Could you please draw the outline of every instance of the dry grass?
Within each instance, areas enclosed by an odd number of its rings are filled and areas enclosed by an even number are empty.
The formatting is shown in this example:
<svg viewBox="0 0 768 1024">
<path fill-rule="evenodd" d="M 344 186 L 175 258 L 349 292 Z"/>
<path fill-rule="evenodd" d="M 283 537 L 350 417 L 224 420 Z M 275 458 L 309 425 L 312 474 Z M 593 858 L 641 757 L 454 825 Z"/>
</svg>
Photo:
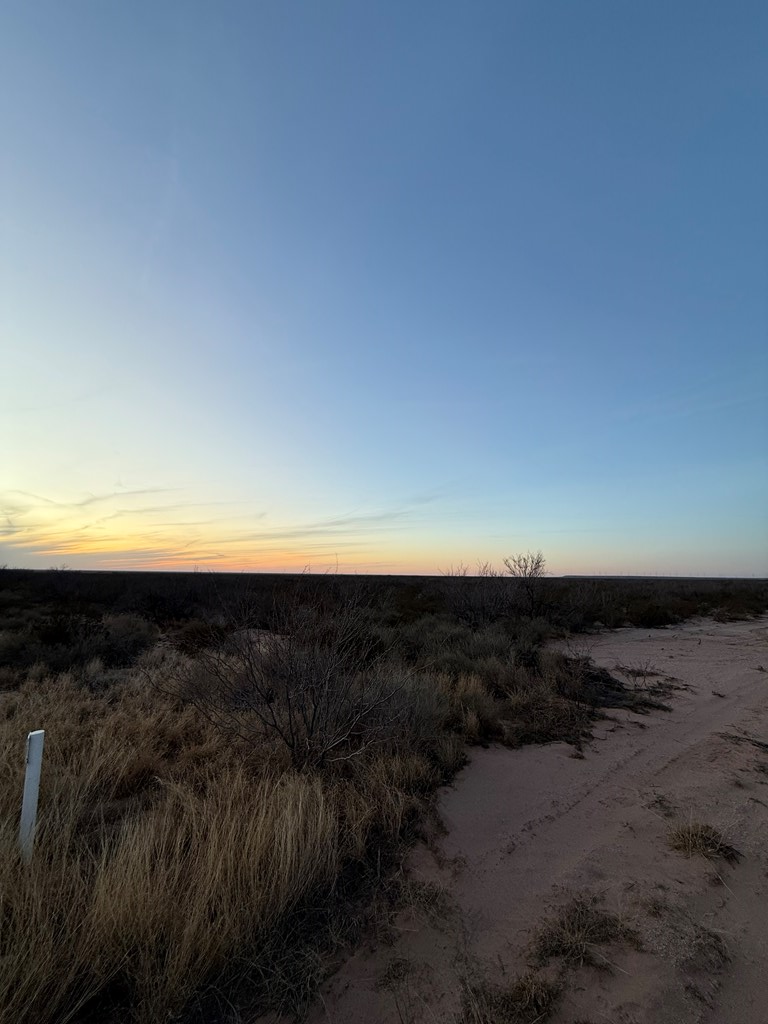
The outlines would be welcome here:
<svg viewBox="0 0 768 1024">
<path fill-rule="evenodd" d="M 529 971 L 508 985 L 493 985 L 486 983 L 465 985 L 462 1000 L 462 1013 L 458 1024 L 541 1024 L 555 1012 L 560 996 L 560 986 L 537 972 Z"/>
<path fill-rule="evenodd" d="M 599 706 L 624 697 L 581 659 L 572 661 L 544 652 L 522 665 L 506 631 L 497 625 L 477 632 L 442 620 L 414 631 L 389 661 L 371 655 L 379 649 L 358 602 L 353 635 L 338 637 L 336 605 L 313 623 L 312 644 L 271 650 L 284 672 L 268 673 L 263 643 L 238 651 L 249 672 L 229 677 L 233 633 L 226 630 L 187 630 L 185 652 L 157 646 L 135 669 L 105 666 L 98 656 L 78 662 L 76 672 L 54 676 L 42 665 L 24 666 L 0 698 L 0 1024 L 64 1024 L 84 1018 L 140 1024 L 180 1018 L 202 994 L 247 983 L 250 1006 L 298 1012 L 306 1005 L 324 968 L 324 954 L 360 924 L 363 886 L 370 906 L 393 899 L 430 918 L 447 910 L 440 890 L 392 880 L 403 841 L 426 816 L 434 791 L 464 763 L 466 742 L 545 742 L 561 738 L 580 745 Z M 23 866 L 15 849 L 26 733 L 42 726 L 47 733 L 34 863 Z M 467 1021 L 528 1021 L 527 1008 L 554 996 L 542 978 L 527 975 L 503 990 L 467 989 Z M 211 713 L 210 700 L 191 707 L 169 685 L 201 652 L 220 642 L 226 647 L 216 662 L 226 693 Z M 333 643 L 343 645 L 347 689 L 333 690 L 334 669 L 315 681 Z M 151 635 L 132 624 L 135 635 L 111 637 L 125 648 Z M 378 686 L 376 699 L 359 704 L 362 684 Z"/>
<path fill-rule="evenodd" d="M 533 942 L 533 951 L 538 961 L 542 964 L 554 958 L 561 959 L 567 966 L 581 966 L 586 965 L 607 969 L 611 963 L 597 947 L 617 942 L 625 942 L 637 946 L 639 940 L 636 932 L 623 922 L 619 917 L 604 910 L 601 906 L 601 896 L 579 893 L 560 912 L 558 916 L 543 927 Z"/>
<path fill-rule="evenodd" d="M 145 656 L 139 670 L 105 670 L 97 659 L 72 674 L 53 676 L 37 666 L 17 690 L 0 696 L 0 755 L 5 783 L 0 792 L 0 1024 L 64 1024 L 85 1014 L 144 1023 L 177 1018 L 200 993 L 246 977 L 256 1004 L 294 1010 L 305 1006 L 324 967 L 316 947 L 333 946 L 349 880 L 389 856 L 416 818 L 424 816 L 435 788 L 463 764 L 465 740 L 506 735 L 519 710 L 514 694 L 495 698 L 479 676 L 392 670 L 398 677 L 389 713 L 394 726 L 355 757 L 318 769 L 296 770 L 284 745 L 265 736 L 250 744 L 221 732 L 197 710 L 161 692 L 178 652 L 160 650 Z M 37 842 L 32 866 L 25 868 L 17 854 L 16 835 L 26 733 L 41 726 L 47 729 Z M 396 901 L 430 918 L 447 912 L 443 892 L 407 881 L 399 886 Z M 514 672 L 534 704 L 551 681 L 530 682 L 523 669 Z M 560 726 L 545 707 L 538 739 Z M 523 980 L 512 991 L 525 1004 Z M 375 884 L 384 889 L 377 865 Z"/>
<path fill-rule="evenodd" d="M 726 840 L 722 833 L 711 825 L 692 821 L 687 824 L 678 826 L 670 831 L 668 838 L 669 845 L 672 849 L 683 853 L 686 857 L 701 856 L 713 861 L 720 859 L 724 860 L 728 863 L 737 863 L 743 855 Z"/>
<path fill-rule="evenodd" d="M 47 818 L 30 871 L 19 864 L 7 835 L 3 837 L 3 949 L 8 951 L 0 968 L 0 1020 L 44 1020 L 65 1018 L 90 996 L 116 986 L 133 994 L 136 1020 L 156 1021 L 180 1009 L 199 983 L 258 942 L 297 901 L 316 888 L 332 886 L 340 857 L 334 801 L 315 780 L 291 778 L 253 783 L 241 768 L 222 773 L 202 796 L 181 783 L 166 783 L 156 805 L 143 813 L 126 817 L 112 837 L 104 837 L 93 850 L 79 850 L 67 814 Z"/>
<path fill-rule="evenodd" d="M 411 910 L 415 915 L 425 920 L 434 922 L 444 918 L 450 914 L 451 908 L 446 887 L 439 884 L 413 879 L 405 879 L 400 882 L 395 898 L 395 903 L 398 908 Z"/>
<path fill-rule="evenodd" d="M 300 908 L 336 901 L 338 880 L 376 844 L 394 843 L 439 775 L 432 759 L 413 748 L 404 753 L 382 750 L 335 773 L 295 772 L 276 749 L 232 749 L 197 712 L 165 701 L 135 677 L 96 695 L 68 676 L 32 679 L 0 704 L 0 738 L 5 784 L 0 789 L 0 1023 L 66 1024 L 85 1007 L 103 1006 L 99 1018 L 153 1022 L 174 1017 L 201 987 L 246 970 L 258 980 L 266 1002 L 286 1003 L 282 974 L 304 970 L 290 922 Z M 33 864 L 25 868 L 15 850 L 25 733 L 42 724 L 47 730 L 39 825 Z M 292 951 L 278 949 L 283 932 Z M 295 976 L 289 985 L 306 988 Z"/>
</svg>

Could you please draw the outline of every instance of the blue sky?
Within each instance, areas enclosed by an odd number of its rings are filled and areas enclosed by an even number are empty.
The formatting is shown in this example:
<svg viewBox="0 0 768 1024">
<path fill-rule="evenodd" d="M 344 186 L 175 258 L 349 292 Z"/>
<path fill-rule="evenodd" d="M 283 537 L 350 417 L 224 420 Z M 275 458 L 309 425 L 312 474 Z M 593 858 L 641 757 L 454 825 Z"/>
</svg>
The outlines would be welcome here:
<svg viewBox="0 0 768 1024">
<path fill-rule="evenodd" d="M 0 563 L 24 566 L 229 568 L 425 572 L 541 547 L 553 572 L 768 575 L 768 7 L 763 3 L 504 2 L 122 3 L 5 1 L 0 18 L 0 427 Z"/>
</svg>

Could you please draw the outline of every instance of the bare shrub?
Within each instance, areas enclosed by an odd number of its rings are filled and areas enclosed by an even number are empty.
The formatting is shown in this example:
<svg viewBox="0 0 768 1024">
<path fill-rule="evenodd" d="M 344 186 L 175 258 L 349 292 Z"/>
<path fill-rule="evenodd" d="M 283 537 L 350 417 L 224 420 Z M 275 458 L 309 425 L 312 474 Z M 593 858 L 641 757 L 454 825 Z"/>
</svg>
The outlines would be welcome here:
<svg viewBox="0 0 768 1024">
<path fill-rule="evenodd" d="M 461 622 L 473 628 L 477 628 L 496 621 L 511 610 L 512 604 L 509 583 L 502 578 L 503 574 L 489 566 L 478 566 L 478 574 L 460 579 L 446 579 L 442 587 L 440 597 L 442 606 Z"/>
<path fill-rule="evenodd" d="M 520 580 L 523 591 L 527 598 L 529 615 L 533 617 L 538 614 L 540 602 L 540 588 L 539 581 L 546 576 L 546 559 L 540 550 L 536 552 L 518 553 L 504 558 L 504 564 L 509 575 Z"/>
<path fill-rule="evenodd" d="M 486 561 L 478 560 L 476 567 L 476 575 L 482 578 L 498 578 L 503 576 L 503 572 L 495 567 L 490 561 Z"/>
<path fill-rule="evenodd" d="M 356 756 L 387 733 L 396 717 L 395 696 L 403 684 L 402 676 L 385 665 L 359 602 L 353 598 L 338 603 L 331 615 L 317 605 L 294 602 L 275 609 L 268 631 L 242 627 L 231 631 L 224 642 L 199 648 L 193 658 L 178 660 L 166 684 L 173 694 L 198 708 L 213 724 L 251 744 L 266 738 L 280 743 L 289 753 L 294 766 L 300 768 Z"/>
<path fill-rule="evenodd" d="M 446 570 L 440 569 L 440 575 L 447 577 L 466 577 L 469 573 L 469 566 L 460 561 L 455 567 L 452 563 Z"/>
</svg>

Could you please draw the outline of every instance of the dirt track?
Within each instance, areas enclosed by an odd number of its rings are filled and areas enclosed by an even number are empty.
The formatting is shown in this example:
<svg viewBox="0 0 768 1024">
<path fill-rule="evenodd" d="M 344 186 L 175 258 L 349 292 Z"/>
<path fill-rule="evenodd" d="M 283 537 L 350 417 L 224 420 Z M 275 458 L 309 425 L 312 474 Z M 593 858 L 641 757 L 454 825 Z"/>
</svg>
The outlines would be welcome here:
<svg viewBox="0 0 768 1024">
<path fill-rule="evenodd" d="M 460 978 L 474 976 L 500 983 L 527 969 L 530 939 L 544 919 L 576 892 L 603 893 L 606 907 L 619 912 L 642 936 L 642 951 L 617 946 L 606 951 L 611 970 L 583 967 L 568 974 L 554 1024 L 586 1021 L 637 1024 L 763 1024 L 768 1021 L 768 893 L 768 751 L 750 740 L 768 741 L 768 617 L 748 622 L 724 624 L 702 621 L 658 631 L 626 629 L 591 638 L 588 651 L 599 665 L 655 671 L 648 681 L 675 677 L 669 711 L 642 716 L 619 710 L 599 724 L 582 760 L 564 743 L 518 750 L 478 749 L 453 786 L 440 793 L 440 813 L 447 831 L 437 842 L 414 850 L 409 869 L 413 881 L 443 886 L 450 910 L 438 918 L 415 905 L 399 914 L 394 943 L 357 951 L 328 983 L 312 1020 L 348 1024 L 454 1020 L 460 1005 Z M 686 858 L 667 847 L 669 826 L 693 819 L 716 825 L 745 856 L 737 867 Z"/>
</svg>

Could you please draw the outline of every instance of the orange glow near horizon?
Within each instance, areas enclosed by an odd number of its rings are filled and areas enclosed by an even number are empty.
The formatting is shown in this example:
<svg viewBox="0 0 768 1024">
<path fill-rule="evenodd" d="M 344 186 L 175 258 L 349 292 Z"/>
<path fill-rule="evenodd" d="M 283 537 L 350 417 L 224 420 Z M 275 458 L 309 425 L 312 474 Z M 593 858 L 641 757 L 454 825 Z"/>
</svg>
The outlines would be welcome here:
<svg viewBox="0 0 768 1024">
<path fill-rule="evenodd" d="M 189 571 L 196 568 L 228 572 L 322 572 L 435 575 L 466 564 L 471 575 L 479 562 L 488 561 L 500 568 L 504 556 L 519 550 L 542 550 L 553 575 L 754 575 L 754 569 L 736 541 L 707 565 L 698 567 L 695 548 L 685 537 L 632 536 L 631 543 L 617 532 L 609 536 L 596 531 L 563 535 L 561 530 L 523 535 L 511 533 L 508 541 L 496 534 L 486 540 L 480 527 L 475 538 L 464 523 L 452 530 L 438 519 L 420 511 L 365 511 L 347 515 L 308 517 L 302 522 L 290 517 L 222 513 L 216 503 L 179 503 L 177 494 L 157 505 L 139 504 L 148 500 L 144 491 L 86 497 L 70 503 L 12 491 L 1 560 L 22 567 L 46 568 L 63 563 L 75 569 Z"/>
<path fill-rule="evenodd" d="M 177 571 L 198 567 L 223 571 L 301 571 L 315 566 L 319 571 L 337 567 L 341 571 L 383 571 L 438 572 L 438 565 L 428 556 L 414 557 L 413 542 L 398 545 L 392 538 L 338 531 L 331 537 L 316 537 L 312 528 L 292 527 L 257 528 L 244 521 L 227 525 L 211 524 L 147 522 L 148 516 L 140 513 L 121 515 L 120 531 L 108 529 L 105 522 L 110 516 L 93 519 L 81 515 L 65 515 L 45 509 L 37 509 L 35 517 L 8 547 L 43 567 L 62 562 L 77 568 L 123 569 Z M 296 537 L 292 544 L 280 538 L 285 532 Z"/>
</svg>

